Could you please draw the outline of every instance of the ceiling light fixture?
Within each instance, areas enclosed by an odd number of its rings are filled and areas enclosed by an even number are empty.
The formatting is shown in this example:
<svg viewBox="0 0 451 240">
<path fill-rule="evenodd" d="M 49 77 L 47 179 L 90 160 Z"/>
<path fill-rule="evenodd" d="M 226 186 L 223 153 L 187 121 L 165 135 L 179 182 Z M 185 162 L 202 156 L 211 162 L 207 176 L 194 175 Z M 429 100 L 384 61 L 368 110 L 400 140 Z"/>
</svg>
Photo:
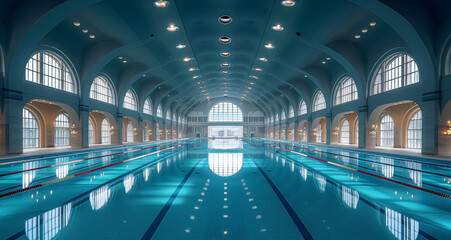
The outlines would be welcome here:
<svg viewBox="0 0 451 240">
<path fill-rule="evenodd" d="M 326 61 L 322 61 L 322 64 L 326 64 Z"/>
<path fill-rule="evenodd" d="M 259 58 L 259 60 L 263 62 L 267 62 L 269 60 L 265 58 Z"/>
<path fill-rule="evenodd" d="M 218 20 L 219 22 L 223 24 L 227 24 L 231 22 L 232 20 L 233 19 L 229 16 L 227 15 L 223 15 L 219 17 Z"/>
<path fill-rule="evenodd" d="M 229 74 L 229 71 L 222 71 L 223 74 Z"/>
<path fill-rule="evenodd" d="M 182 60 L 185 62 L 187 62 L 191 61 L 191 58 L 186 57 Z"/>
<path fill-rule="evenodd" d="M 73 22 L 74 26 L 79 27 L 81 25 L 80 22 L 74 22 L 74 24 Z"/>
<path fill-rule="evenodd" d="M 186 47 L 187 46 L 183 44 L 179 44 L 175 47 L 178 49 L 182 49 Z"/>
<path fill-rule="evenodd" d="M 118 59 L 122 60 L 124 58 L 121 56 L 119 56 Z"/>
<path fill-rule="evenodd" d="M 178 30 L 178 27 L 173 24 L 171 24 L 171 25 L 167 27 L 167 30 L 171 32 L 174 32 Z"/>
<path fill-rule="evenodd" d="M 158 0 L 154 2 L 154 4 L 155 6 L 160 8 L 164 8 L 168 6 L 169 6 L 169 2 L 164 0 Z"/>
<path fill-rule="evenodd" d="M 188 71 L 191 71 L 189 72 L 197 70 L 197 68 L 189 68 Z"/>
<path fill-rule="evenodd" d="M 275 47 L 270 43 L 269 43 L 264 46 L 268 49 L 272 49 Z"/>
<path fill-rule="evenodd" d="M 367 33 L 368 31 L 368 29 L 362 29 L 362 33 Z"/>
<path fill-rule="evenodd" d="M 362 36 L 359 35 L 355 35 L 355 38 L 358 39 Z"/>
<path fill-rule="evenodd" d="M 376 25 L 376 22 L 372 22 L 371 21 L 370 26 L 372 26 L 372 27 Z"/>
<path fill-rule="evenodd" d="M 226 57 L 230 56 L 230 53 L 228 52 L 222 52 L 220 55 L 224 57 Z"/>
<path fill-rule="evenodd" d="M 258 77 L 256 76 L 252 76 L 254 75 L 250 76 L 251 78 L 258 79 Z"/>
<path fill-rule="evenodd" d="M 254 68 L 255 71 L 264 71 L 260 68 Z"/>
<path fill-rule="evenodd" d="M 123 63 L 127 63 L 127 60 L 123 60 Z"/>
<path fill-rule="evenodd" d="M 83 29 L 82 32 L 84 33 L 88 33 L 88 29 Z"/>
<path fill-rule="evenodd" d="M 194 79 L 200 78 L 199 77 L 201 76 L 197 75 L 192 77 Z"/>
<path fill-rule="evenodd" d="M 280 24 L 278 24 L 272 27 L 273 29 L 273 30 L 277 31 L 281 31 L 284 30 L 284 26 L 283 28 Z"/>
<path fill-rule="evenodd" d="M 231 39 L 230 38 L 226 36 L 223 36 L 219 38 L 219 41 L 222 43 L 226 44 L 230 43 Z"/>
<path fill-rule="evenodd" d="M 224 62 L 226 63 L 222 63 L 221 66 L 225 67 L 229 67 L 230 65 L 231 64 Z"/>
<path fill-rule="evenodd" d="M 95 37 L 95 35 L 89 35 L 89 38 L 94 39 Z"/>
<path fill-rule="evenodd" d="M 281 2 L 282 5 L 286 7 L 291 7 L 295 5 L 295 1 L 293 0 L 285 0 Z"/>
<path fill-rule="evenodd" d="M 325 59 L 329 61 L 329 60 L 332 58 L 328 57 Z"/>
</svg>

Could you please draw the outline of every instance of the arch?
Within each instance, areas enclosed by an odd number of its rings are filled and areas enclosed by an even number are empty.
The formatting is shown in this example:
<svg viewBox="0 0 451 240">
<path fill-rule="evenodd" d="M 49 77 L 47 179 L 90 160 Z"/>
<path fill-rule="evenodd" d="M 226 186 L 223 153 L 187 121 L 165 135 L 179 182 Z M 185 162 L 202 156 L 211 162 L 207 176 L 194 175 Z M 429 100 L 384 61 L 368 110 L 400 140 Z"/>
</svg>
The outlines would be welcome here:
<svg viewBox="0 0 451 240">
<path fill-rule="evenodd" d="M 54 146 L 70 146 L 70 125 L 69 116 L 65 113 L 60 113 L 55 119 L 55 131 Z"/>
<path fill-rule="evenodd" d="M 132 89 L 129 89 L 126 93 L 124 98 L 123 107 L 124 108 L 135 111 L 138 111 L 138 107 L 137 109 L 138 104 L 136 94 Z"/>
<path fill-rule="evenodd" d="M 162 118 L 163 118 L 163 116 L 161 104 L 159 104 L 156 110 L 156 116 Z"/>
<path fill-rule="evenodd" d="M 77 94 L 78 92 L 77 80 L 75 78 L 74 70 L 70 67 L 66 60 L 59 54 L 53 51 L 45 50 L 40 50 L 35 52 L 28 61 L 25 68 L 25 81 L 31 82 L 72 93 Z"/>
<path fill-rule="evenodd" d="M 308 111 L 306 101 L 305 103 L 304 99 L 301 98 L 300 101 L 299 106 L 298 115 L 302 115 L 307 114 Z"/>
<path fill-rule="evenodd" d="M 143 113 L 148 115 L 152 115 L 152 102 L 149 96 L 144 102 L 143 107 Z"/>
<path fill-rule="evenodd" d="M 325 109 L 326 109 L 327 106 L 324 95 L 321 90 L 317 90 L 315 94 L 314 95 L 312 108 L 312 112 L 319 111 Z"/>
<path fill-rule="evenodd" d="M 243 122 L 243 115 L 241 109 L 236 105 L 230 102 L 220 102 L 213 106 L 210 110 L 208 120 L 210 122 Z"/>
<path fill-rule="evenodd" d="M 351 143 L 350 142 L 350 125 L 348 120 L 346 119 L 344 119 L 341 124 L 340 131 L 340 143 L 347 144 Z"/>
<path fill-rule="evenodd" d="M 88 120 L 88 145 L 96 144 L 95 143 L 95 127 L 94 129 L 95 124 L 93 122 L 93 118 L 92 120 L 91 115 Z"/>
<path fill-rule="evenodd" d="M 290 105 L 289 108 L 289 112 L 288 117 L 289 119 L 294 117 L 295 116 L 294 109 L 292 105 Z"/>
<path fill-rule="evenodd" d="M 354 81 L 351 77 L 347 76 L 342 78 L 338 81 L 337 86 L 334 92 L 334 105 L 337 105 L 357 100 L 358 98 L 358 94 L 357 87 Z"/>
<path fill-rule="evenodd" d="M 281 119 L 280 120 L 282 121 L 286 120 L 286 114 L 284 110 L 282 110 L 281 113 Z"/>
<path fill-rule="evenodd" d="M 92 82 L 89 95 L 91 99 L 115 105 L 116 101 L 116 95 L 113 86 L 110 79 L 105 75 L 100 75 L 96 77 L 95 77 L 93 82 Z"/>
<path fill-rule="evenodd" d="M 397 52 L 391 54 L 384 58 L 382 62 L 377 66 L 374 76 L 372 78 L 370 89 L 370 95 L 378 94 L 420 82 L 419 76 L 420 76 L 419 72 L 418 67 L 413 57 L 407 53 L 403 52 Z"/>
<path fill-rule="evenodd" d="M 411 149 L 421 149 L 422 145 L 422 114 L 421 110 L 417 110 L 410 119 L 409 122 L 407 132 L 407 147 Z"/>
<path fill-rule="evenodd" d="M 165 116 L 166 120 L 172 121 L 171 120 L 171 111 L 169 108 L 166 112 L 166 118 Z"/>
<path fill-rule="evenodd" d="M 111 143 L 111 125 L 109 120 L 107 119 L 109 118 L 105 118 L 102 120 L 101 127 L 101 143 L 103 144 L 107 144 Z"/>
</svg>

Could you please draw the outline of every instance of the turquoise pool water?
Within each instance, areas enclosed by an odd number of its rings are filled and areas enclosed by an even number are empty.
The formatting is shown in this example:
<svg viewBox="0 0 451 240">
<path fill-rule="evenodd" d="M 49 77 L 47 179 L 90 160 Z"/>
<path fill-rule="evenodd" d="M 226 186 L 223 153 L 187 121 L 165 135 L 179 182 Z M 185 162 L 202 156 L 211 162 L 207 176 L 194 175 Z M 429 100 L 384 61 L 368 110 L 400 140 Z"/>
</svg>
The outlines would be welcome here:
<svg viewBox="0 0 451 240">
<path fill-rule="evenodd" d="M 80 152 L 35 159 L 25 159 L 19 162 L 0 161 L 0 239 L 451 239 L 451 164 L 431 160 L 372 154 L 362 152 L 288 142 L 261 140 L 188 139 L 163 143 L 152 143 L 87 152 Z"/>
</svg>

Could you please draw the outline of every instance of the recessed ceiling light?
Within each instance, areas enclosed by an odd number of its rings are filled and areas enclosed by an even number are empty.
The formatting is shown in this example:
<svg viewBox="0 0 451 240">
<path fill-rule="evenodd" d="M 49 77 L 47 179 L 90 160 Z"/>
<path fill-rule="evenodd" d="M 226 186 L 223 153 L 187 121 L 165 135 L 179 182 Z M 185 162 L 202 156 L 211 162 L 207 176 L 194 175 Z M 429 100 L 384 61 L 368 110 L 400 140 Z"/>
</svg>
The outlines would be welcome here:
<svg viewBox="0 0 451 240">
<path fill-rule="evenodd" d="M 222 52 L 220 55 L 224 57 L 230 56 L 230 53 L 228 52 Z"/>
<path fill-rule="evenodd" d="M 355 38 L 358 39 L 362 36 L 359 35 L 355 35 Z"/>
<path fill-rule="evenodd" d="M 187 57 L 182 60 L 185 62 L 187 62 L 192 61 L 190 60 L 192 59 Z"/>
<path fill-rule="evenodd" d="M 303 76 L 306 78 L 309 76 L 305 75 Z"/>
<path fill-rule="evenodd" d="M 259 60 L 263 62 L 267 62 L 269 60 L 265 58 L 259 58 Z"/>
<path fill-rule="evenodd" d="M 264 71 L 260 68 L 254 68 L 255 71 Z"/>
<path fill-rule="evenodd" d="M 167 30 L 171 32 L 174 32 L 178 30 L 178 27 L 173 24 L 171 24 L 171 25 L 167 27 Z"/>
<path fill-rule="evenodd" d="M 124 58 L 121 56 L 119 56 L 118 59 L 122 60 Z"/>
<path fill-rule="evenodd" d="M 223 74 L 229 74 L 229 71 L 222 71 Z"/>
<path fill-rule="evenodd" d="M 325 64 L 326 62 L 327 61 L 322 61 L 322 64 Z"/>
<path fill-rule="evenodd" d="M 95 35 L 89 35 L 90 38 L 93 39 L 95 38 Z"/>
<path fill-rule="evenodd" d="M 88 33 L 88 29 L 83 29 L 82 32 L 84 33 Z"/>
<path fill-rule="evenodd" d="M 367 33 L 368 31 L 368 29 L 362 29 L 362 33 Z"/>
<path fill-rule="evenodd" d="M 195 75 L 197 76 L 193 76 L 193 79 L 196 79 L 200 77 L 199 75 Z"/>
<path fill-rule="evenodd" d="M 81 25 L 80 22 L 74 22 L 74 24 L 73 22 L 74 26 L 79 27 Z"/>
<path fill-rule="evenodd" d="M 189 72 L 197 70 L 197 68 L 189 68 L 188 71 L 191 71 Z"/>
<path fill-rule="evenodd" d="M 127 63 L 127 60 L 123 60 L 123 63 Z"/>
<path fill-rule="evenodd" d="M 251 85 L 254 85 L 256 83 L 250 82 Z"/>
<path fill-rule="evenodd" d="M 328 57 L 325 59 L 329 61 L 329 60 L 332 58 Z"/>
<path fill-rule="evenodd" d="M 146 77 L 145 73 L 144 75 L 143 73 L 142 77 Z"/>
<path fill-rule="evenodd" d="M 231 39 L 230 38 L 226 36 L 223 36 L 219 38 L 219 40 L 220 42 L 225 44 L 230 43 Z"/>
<path fill-rule="evenodd" d="M 219 17 L 218 20 L 220 23 L 227 24 L 231 22 L 232 20 L 233 19 L 229 16 L 227 15 L 223 15 Z"/>
<path fill-rule="evenodd" d="M 285 0 L 281 2 L 282 5 L 286 7 L 291 7 L 295 5 L 295 1 L 293 0 Z"/>
<path fill-rule="evenodd" d="M 156 7 L 163 8 L 167 7 L 169 4 L 169 2 L 164 0 L 158 0 L 154 2 L 154 4 Z"/>
<path fill-rule="evenodd" d="M 249 89 L 253 89 L 251 87 L 247 87 Z"/>
<path fill-rule="evenodd" d="M 372 26 L 372 27 L 376 25 L 376 22 L 372 22 L 371 21 L 370 26 Z"/>
<path fill-rule="evenodd" d="M 272 49 L 275 47 L 270 43 L 269 43 L 264 46 L 268 49 Z"/>
<path fill-rule="evenodd" d="M 254 75 L 250 76 L 251 78 L 258 79 L 258 77 L 256 76 L 252 76 Z"/>
<path fill-rule="evenodd" d="M 283 28 L 280 24 L 278 24 L 272 27 L 274 29 L 272 30 L 280 31 L 284 30 L 284 26 Z"/>
<path fill-rule="evenodd" d="M 186 47 L 186 45 L 182 44 L 180 44 L 175 47 L 178 49 L 182 49 Z"/>
<path fill-rule="evenodd" d="M 231 64 L 224 62 L 226 63 L 222 63 L 221 66 L 225 67 L 229 67 L 230 65 Z"/>
</svg>

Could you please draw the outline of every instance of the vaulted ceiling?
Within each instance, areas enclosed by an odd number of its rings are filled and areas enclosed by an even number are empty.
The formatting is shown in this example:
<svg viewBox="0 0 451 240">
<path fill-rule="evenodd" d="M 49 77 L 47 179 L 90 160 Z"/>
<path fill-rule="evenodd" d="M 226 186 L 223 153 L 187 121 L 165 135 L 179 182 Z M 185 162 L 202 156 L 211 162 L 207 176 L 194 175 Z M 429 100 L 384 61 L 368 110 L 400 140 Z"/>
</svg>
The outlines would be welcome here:
<svg viewBox="0 0 451 240">
<path fill-rule="evenodd" d="M 133 88 L 141 101 L 150 95 L 153 101 L 184 114 L 201 102 L 224 97 L 240 99 L 256 105 L 268 114 L 276 109 L 287 108 L 288 104 L 296 105 L 301 97 L 310 102 L 315 89 L 323 90 L 328 101 L 335 82 L 345 74 L 353 77 L 359 89 L 359 97 L 365 99 L 368 79 L 374 62 L 386 51 L 394 47 L 419 48 L 412 50 L 412 54 L 427 52 L 431 57 L 438 52 L 431 43 L 439 40 L 443 26 L 449 26 L 450 13 L 443 9 L 451 9 L 450 1 L 435 0 L 431 1 L 311 0 L 282 1 L 278 0 L 232 0 L 222 1 L 200 0 L 169 0 L 165 1 L 137 0 L 130 1 L 116 0 L 48 0 L 4 1 L 0 2 L 1 40 L 6 60 L 6 78 L 19 78 L 28 59 L 35 50 L 44 45 L 50 45 L 64 52 L 75 66 L 80 83 L 81 96 L 86 96 L 94 77 L 101 73 L 109 75 L 115 85 L 121 100 L 129 88 Z M 231 18 L 225 23 L 220 21 L 220 16 Z M 422 15 L 422 21 L 414 18 L 420 11 Z M 221 37 L 227 37 L 231 42 L 220 42 Z M 426 29 L 434 29 L 438 32 L 431 33 Z"/>
</svg>

